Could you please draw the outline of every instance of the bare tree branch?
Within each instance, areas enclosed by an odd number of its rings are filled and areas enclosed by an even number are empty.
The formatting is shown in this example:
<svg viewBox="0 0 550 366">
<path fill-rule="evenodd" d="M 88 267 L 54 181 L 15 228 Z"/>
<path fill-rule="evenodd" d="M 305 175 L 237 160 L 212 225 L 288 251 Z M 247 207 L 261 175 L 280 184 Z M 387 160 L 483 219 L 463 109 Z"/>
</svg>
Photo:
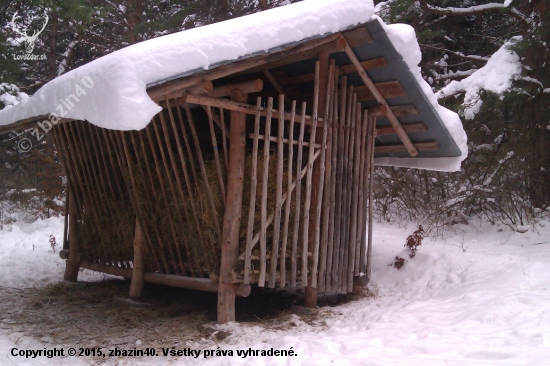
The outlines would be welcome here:
<svg viewBox="0 0 550 366">
<path fill-rule="evenodd" d="M 442 51 L 447 52 L 456 56 L 467 59 L 478 61 L 487 62 L 489 59 L 489 57 L 474 55 L 464 55 L 463 53 L 454 51 L 447 49 L 430 45 L 420 44 L 420 47 L 425 48 L 433 49 Z"/>
</svg>

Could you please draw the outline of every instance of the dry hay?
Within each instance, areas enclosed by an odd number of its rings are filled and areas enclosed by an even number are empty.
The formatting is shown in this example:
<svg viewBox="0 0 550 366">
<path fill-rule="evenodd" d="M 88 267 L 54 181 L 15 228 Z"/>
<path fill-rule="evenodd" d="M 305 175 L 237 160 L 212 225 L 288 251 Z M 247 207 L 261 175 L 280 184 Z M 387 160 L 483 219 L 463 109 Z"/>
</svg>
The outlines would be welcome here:
<svg viewBox="0 0 550 366">
<path fill-rule="evenodd" d="M 128 167 L 119 173 L 120 180 L 132 189 L 133 205 L 128 194 L 121 194 L 119 201 L 103 196 L 97 208 L 99 216 L 89 211 L 79 227 L 79 239 L 82 244 L 82 259 L 91 262 L 117 263 L 123 267 L 129 267 L 132 258 L 135 221 L 134 206 L 145 219 L 145 227 L 149 241 L 155 246 L 155 258 L 149 252 L 146 270 L 173 273 L 182 263 L 184 274 L 202 277 L 219 269 L 221 252 L 218 234 L 215 225 L 215 216 L 222 230 L 224 209 L 224 198 L 221 193 L 216 164 L 211 146 L 201 144 L 208 185 L 204 182 L 195 148 L 191 146 L 193 154 L 189 156 L 182 142 L 187 170 L 182 166 L 174 137 L 171 143 L 173 156 L 178 160 L 176 171 L 172 169 L 166 144 L 155 146 L 158 159 L 163 151 L 170 165 L 167 169 L 160 161 L 159 178 L 151 150 L 146 155 L 133 156 L 132 172 L 135 179 L 133 186 Z M 242 215 L 240 226 L 240 254 L 245 251 L 251 190 L 252 157 L 251 150 L 246 152 Z M 270 151 L 267 208 L 268 216 L 275 211 L 277 184 L 277 155 L 275 151 Z M 259 144 L 257 184 L 255 207 L 254 234 L 260 231 L 263 160 L 263 142 Z M 294 190 L 291 202 L 287 247 L 287 254 L 291 252 L 296 201 Z M 267 229 L 268 262 L 274 234 L 273 222 Z M 287 149 L 286 145 L 283 181 L 283 195 L 287 189 Z M 220 161 L 224 183 L 227 184 L 227 170 L 224 163 L 223 153 L 220 148 Z M 285 208 L 283 203 L 280 229 L 282 242 Z M 295 150 L 292 173 L 295 180 L 297 154 Z M 305 202 L 305 178 L 302 182 L 302 208 Z M 209 200 L 209 190 L 214 202 L 215 211 L 213 214 Z M 252 256 L 259 256 L 260 245 L 255 246 Z M 308 155 L 308 148 L 304 148 L 304 165 Z M 243 271 L 244 262 L 240 261 L 238 271 Z M 162 255 L 170 268 L 164 269 Z M 300 237 L 303 223 L 300 219 Z M 218 135 L 218 145 L 222 145 Z M 301 252 L 299 244 L 298 258 Z M 191 182 L 188 188 L 187 179 Z"/>
</svg>

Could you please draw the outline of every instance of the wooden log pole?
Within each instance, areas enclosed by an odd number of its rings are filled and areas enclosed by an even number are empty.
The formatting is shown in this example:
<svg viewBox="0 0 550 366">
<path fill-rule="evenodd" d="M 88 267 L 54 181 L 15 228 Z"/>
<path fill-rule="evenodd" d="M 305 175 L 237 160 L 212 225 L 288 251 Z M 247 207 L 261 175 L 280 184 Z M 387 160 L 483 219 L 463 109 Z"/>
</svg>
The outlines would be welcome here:
<svg viewBox="0 0 550 366">
<path fill-rule="evenodd" d="M 369 283 L 371 278 L 372 262 L 371 260 L 372 256 L 372 242 L 373 212 L 373 200 L 374 178 L 374 154 L 375 150 L 374 146 L 376 137 L 376 128 L 373 127 L 376 126 L 376 118 L 371 118 L 370 122 L 373 126 L 371 131 L 371 154 L 369 157 L 370 162 L 369 181 L 369 192 L 368 215 L 368 223 L 367 256 L 366 277 L 366 281 L 365 285 Z"/>
<path fill-rule="evenodd" d="M 257 176 L 258 156 L 259 148 L 258 139 L 260 127 L 260 119 L 261 97 L 257 97 L 257 112 L 255 119 L 253 141 L 252 163 L 251 182 L 250 201 L 246 243 L 245 256 L 244 284 L 250 284 L 250 271 L 252 270 L 251 263 L 251 255 L 253 244 L 252 244 L 254 232 L 254 227 L 256 203 L 257 185 Z"/>
<path fill-rule="evenodd" d="M 329 228 L 328 231 L 327 265 L 326 274 L 326 291 L 332 291 L 332 271 L 334 250 L 335 230 L 336 189 L 336 175 L 338 151 L 338 145 L 339 117 L 340 113 L 339 108 L 340 103 L 339 84 L 340 76 L 337 67 L 334 77 L 333 115 L 331 139 L 331 160 L 330 165 L 331 169 L 329 206 L 328 210 L 329 214 L 328 223 Z"/>
<path fill-rule="evenodd" d="M 293 161 L 294 147 L 292 142 L 294 134 L 294 129 L 296 110 L 296 101 L 292 101 L 291 113 L 292 115 L 289 127 L 288 140 L 289 140 L 288 144 L 287 189 L 287 198 L 285 208 L 285 214 L 283 228 L 281 253 L 280 274 L 280 287 L 283 288 L 286 284 L 286 253 L 288 240 L 290 211 L 291 211 L 293 174 Z M 296 206 L 301 203 L 296 202 Z"/>
<path fill-rule="evenodd" d="M 282 207 L 282 193 L 284 165 L 284 115 L 284 94 L 279 94 L 278 117 L 277 153 L 276 193 L 275 202 L 274 234 L 272 246 L 272 252 L 270 274 L 268 286 L 270 288 L 274 288 L 276 280 L 278 259 L 279 258 L 280 232 Z"/>
<path fill-rule="evenodd" d="M 328 84 L 326 90 L 325 105 L 323 131 L 321 142 L 321 154 L 319 166 L 319 172 L 318 187 L 315 213 L 314 220 L 315 223 L 314 234 L 313 261 L 311 279 L 311 287 L 318 289 L 319 282 L 318 277 L 324 278 L 324 271 L 326 267 L 326 236 L 322 237 L 321 232 L 322 227 L 321 222 L 323 209 L 324 197 L 330 195 L 324 194 L 325 176 L 327 172 L 326 165 L 327 159 L 328 137 L 329 129 L 331 126 L 331 101 L 333 85 L 334 64 L 329 68 Z M 321 262 L 318 261 L 321 254 Z M 321 268 L 318 271 L 319 263 Z M 328 159 L 331 159 L 329 154 Z M 326 208 L 324 213 L 327 213 Z"/>
<path fill-rule="evenodd" d="M 357 240 L 355 271 L 354 276 L 360 276 L 364 271 L 363 265 L 364 263 L 363 257 L 365 254 L 365 243 L 364 236 L 366 229 L 365 197 L 368 189 L 366 183 L 368 175 L 366 171 L 366 164 L 368 153 L 367 144 L 368 120 L 369 112 L 364 110 L 361 126 L 361 138 L 360 167 L 359 190 Z"/>
<path fill-rule="evenodd" d="M 260 242 L 260 274 L 258 284 L 261 288 L 265 285 L 266 275 L 266 265 L 267 227 L 268 226 L 267 219 L 268 182 L 270 153 L 269 149 L 270 143 L 271 124 L 272 114 L 271 114 L 273 103 L 273 98 L 268 98 L 267 114 L 265 126 L 265 130 L 266 142 L 264 143 L 263 158 L 262 187 L 261 203 Z"/>
<path fill-rule="evenodd" d="M 310 146 L 307 166 L 306 189 L 303 219 L 304 228 L 303 228 L 302 251 L 302 266 L 301 275 L 302 287 L 310 287 L 306 291 L 305 305 L 308 307 L 316 307 L 316 290 L 309 286 L 308 279 L 308 253 L 313 244 L 310 245 L 310 229 L 314 226 L 310 221 L 310 214 L 312 198 L 312 190 L 314 163 L 314 147 Z M 320 71 L 321 63 L 317 60 L 315 70 L 314 96 L 313 113 L 313 124 L 310 130 L 310 144 L 313 145 L 316 141 L 318 108 L 319 104 L 320 80 Z"/>
<path fill-rule="evenodd" d="M 133 247 L 134 245 L 134 252 L 132 272 L 132 278 L 129 293 L 130 298 L 136 299 L 141 297 L 142 295 L 144 283 L 144 274 L 145 238 L 140 223 L 138 219 L 136 219 L 135 228 L 135 233 Z"/>
<path fill-rule="evenodd" d="M 224 200 L 226 196 L 225 191 L 225 185 L 224 181 L 221 167 L 221 163 L 219 155 L 219 148 L 217 142 L 216 134 L 214 128 L 212 113 L 211 107 L 207 106 L 206 109 L 209 122 L 210 131 L 211 135 L 211 139 L 214 152 L 216 168 L 220 190 L 221 190 L 221 194 Z"/>
<path fill-rule="evenodd" d="M 78 275 L 79 269 L 79 262 L 78 253 L 79 249 L 77 233 L 77 222 L 76 207 L 73 190 L 70 190 L 69 197 L 69 255 L 67 260 L 66 265 L 64 276 L 64 281 L 77 282 Z"/>
<path fill-rule="evenodd" d="M 293 233 L 293 238 L 291 256 L 291 287 L 296 287 L 297 269 L 297 250 L 299 234 L 301 210 L 301 199 L 302 177 L 301 171 L 302 169 L 303 152 L 305 128 L 305 124 L 306 102 L 302 102 L 302 107 L 300 127 L 298 142 L 299 140 L 297 157 L 296 180 L 296 200 Z"/>
<path fill-rule="evenodd" d="M 345 143 L 345 126 L 346 116 L 347 94 L 347 78 L 342 76 L 341 85 L 341 90 L 339 110 L 338 126 L 337 157 L 336 164 L 334 168 L 336 170 L 335 185 L 336 187 L 334 201 L 335 206 L 334 211 L 334 236 L 332 270 L 331 278 L 332 284 L 331 286 L 333 290 L 339 288 L 339 281 L 340 259 L 341 237 L 342 225 L 341 227 L 343 184 L 343 172 Z"/>
<path fill-rule="evenodd" d="M 246 114 L 239 112 L 232 112 L 230 124 L 230 143 L 229 170 L 227 186 L 227 195 L 221 240 L 221 260 L 217 310 L 217 319 L 219 324 L 235 321 L 235 306 L 236 286 L 233 282 L 233 271 L 237 265 L 239 244 L 239 233 L 242 209 L 242 205 L 245 159 L 246 135 Z M 237 102 L 246 102 L 248 96 L 240 90 L 234 90 L 231 95 L 231 99 Z"/>
<path fill-rule="evenodd" d="M 321 143 L 322 137 L 322 129 L 318 126 L 319 114 L 319 110 L 324 110 L 326 103 L 326 90 L 328 89 L 329 52 L 321 52 L 318 56 L 318 64 L 316 65 L 313 110 L 313 123 L 311 129 L 311 144 L 317 143 Z M 316 204 L 319 195 L 323 195 L 319 190 L 319 183 L 322 173 L 320 167 L 320 163 L 318 160 L 315 164 L 310 160 L 306 191 L 312 190 L 306 193 L 306 206 L 307 220 L 304 215 L 304 223 L 308 223 L 309 236 L 305 236 L 304 240 L 308 247 L 308 251 L 314 252 L 315 248 L 316 214 L 309 216 L 310 206 L 310 202 Z M 305 275 L 306 280 L 305 299 L 305 306 L 314 308 L 317 307 L 317 287 L 312 285 L 313 279 L 307 281 L 308 277 L 307 272 Z M 310 146 L 310 158 L 314 152 L 314 148 Z M 317 275 L 316 269 L 314 274 Z M 312 264 L 317 265 L 317 263 Z"/>
<path fill-rule="evenodd" d="M 353 171 L 351 199 L 351 214 L 350 237 L 350 248 L 348 269 L 348 292 L 353 292 L 353 280 L 355 273 L 355 269 L 358 245 L 357 240 L 357 230 L 359 214 L 358 211 L 359 191 L 360 185 L 360 167 L 361 127 L 362 116 L 360 103 L 357 104 L 354 132 L 355 137 L 353 142 L 354 146 L 353 163 Z"/>
</svg>

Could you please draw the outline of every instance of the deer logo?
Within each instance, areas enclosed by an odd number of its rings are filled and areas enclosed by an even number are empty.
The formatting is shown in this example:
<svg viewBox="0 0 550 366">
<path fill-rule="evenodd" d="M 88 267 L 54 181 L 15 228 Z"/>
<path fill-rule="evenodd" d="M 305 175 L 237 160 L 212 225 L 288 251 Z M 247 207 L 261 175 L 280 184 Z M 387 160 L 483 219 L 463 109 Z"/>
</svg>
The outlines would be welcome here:
<svg viewBox="0 0 550 366">
<path fill-rule="evenodd" d="M 45 19 L 44 23 L 42 27 L 39 31 L 35 31 L 31 37 L 25 32 L 18 29 L 15 23 L 17 16 L 18 12 L 15 12 L 11 21 L 11 26 L 14 32 L 15 32 L 23 38 L 23 42 L 25 42 L 25 52 L 30 55 L 34 49 L 35 43 L 38 37 L 44 30 L 49 20 L 48 16 L 45 12 Z"/>
</svg>

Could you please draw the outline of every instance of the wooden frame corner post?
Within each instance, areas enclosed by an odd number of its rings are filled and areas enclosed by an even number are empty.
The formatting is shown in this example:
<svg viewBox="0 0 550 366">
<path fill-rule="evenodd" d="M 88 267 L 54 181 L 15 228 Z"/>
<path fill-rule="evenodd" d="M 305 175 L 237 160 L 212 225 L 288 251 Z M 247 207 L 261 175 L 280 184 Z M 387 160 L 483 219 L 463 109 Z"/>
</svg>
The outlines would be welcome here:
<svg viewBox="0 0 550 366">
<path fill-rule="evenodd" d="M 232 273 L 238 261 L 239 233 L 242 209 L 246 138 L 246 114 L 242 112 L 231 111 L 230 130 L 229 163 L 228 172 L 226 206 L 223 221 L 223 226 L 221 240 L 221 260 L 217 310 L 217 320 L 219 324 L 235 321 L 235 306 L 236 286 L 233 282 Z M 231 99 L 236 102 L 245 103 L 247 99 L 247 94 L 240 90 L 234 90 L 231 94 Z"/>
</svg>

